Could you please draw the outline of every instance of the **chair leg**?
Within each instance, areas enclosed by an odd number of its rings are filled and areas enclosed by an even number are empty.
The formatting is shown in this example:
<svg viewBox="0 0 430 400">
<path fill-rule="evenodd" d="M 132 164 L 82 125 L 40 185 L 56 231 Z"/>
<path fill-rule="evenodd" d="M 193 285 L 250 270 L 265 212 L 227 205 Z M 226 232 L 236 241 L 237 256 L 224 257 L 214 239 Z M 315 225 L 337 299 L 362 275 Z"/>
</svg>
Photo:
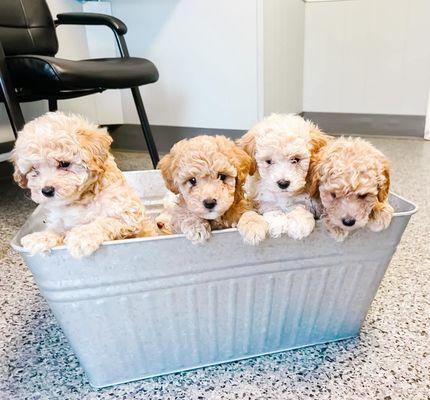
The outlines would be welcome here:
<svg viewBox="0 0 430 400">
<path fill-rule="evenodd" d="M 151 159 L 154 168 L 156 168 L 159 161 L 159 157 L 158 153 L 153 137 L 147 116 L 145 110 L 140 91 L 138 87 L 131 88 L 131 89 L 136 107 L 144 136 Z"/>
<path fill-rule="evenodd" d="M 11 125 L 15 138 L 17 137 L 19 131 L 23 129 L 25 122 L 22 111 L 15 93 L 12 83 L 10 79 L 5 60 L 5 55 L 2 47 L 0 43 L 0 98 L 2 98 L 4 102 L 5 106 Z"/>
<path fill-rule="evenodd" d="M 58 110 L 58 103 L 57 99 L 48 99 L 49 109 L 50 112 L 54 112 Z"/>
<path fill-rule="evenodd" d="M 145 139 L 152 163 L 155 169 L 159 161 L 159 157 L 148 120 L 143 103 L 139 88 L 137 87 L 130 88 L 131 89 L 134 100 Z M 124 36 L 116 34 L 115 37 L 117 41 L 118 47 L 122 58 L 129 58 L 129 53 L 127 45 Z"/>
</svg>

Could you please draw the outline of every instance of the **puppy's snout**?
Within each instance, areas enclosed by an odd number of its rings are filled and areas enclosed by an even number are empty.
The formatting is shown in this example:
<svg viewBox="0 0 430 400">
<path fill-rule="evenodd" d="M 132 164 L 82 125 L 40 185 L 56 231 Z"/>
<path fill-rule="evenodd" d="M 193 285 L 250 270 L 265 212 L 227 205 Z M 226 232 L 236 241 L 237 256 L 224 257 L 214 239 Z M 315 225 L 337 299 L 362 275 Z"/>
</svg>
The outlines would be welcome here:
<svg viewBox="0 0 430 400">
<path fill-rule="evenodd" d="M 52 186 L 44 186 L 41 191 L 44 196 L 47 197 L 53 197 L 55 193 L 55 188 Z"/>
<path fill-rule="evenodd" d="M 343 218 L 342 221 L 343 225 L 348 226 L 346 227 L 350 227 L 352 226 L 356 223 L 356 219 L 349 217 L 345 217 L 347 218 Z"/>
<path fill-rule="evenodd" d="M 278 181 L 277 182 L 277 183 L 279 187 L 279 188 L 283 189 L 287 189 L 289 187 L 290 183 L 290 181 L 286 180 L 280 180 Z"/>
<path fill-rule="evenodd" d="M 215 199 L 205 199 L 203 202 L 204 207 L 210 210 L 214 208 L 217 204 L 217 200 Z"/>
</svg>

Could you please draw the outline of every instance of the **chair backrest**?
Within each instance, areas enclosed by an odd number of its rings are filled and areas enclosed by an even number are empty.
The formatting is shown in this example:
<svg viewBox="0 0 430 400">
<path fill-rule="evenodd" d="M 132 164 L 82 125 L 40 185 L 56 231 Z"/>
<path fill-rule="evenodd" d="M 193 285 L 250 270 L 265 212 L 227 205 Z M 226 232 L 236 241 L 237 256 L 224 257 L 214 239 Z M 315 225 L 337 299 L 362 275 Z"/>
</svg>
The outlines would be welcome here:
<svg viewBox="0 0 430 400">
<path fill-rule="evenodd" d="M 54 56 L 58 51 L 58 42 L 52 17 L 45 0 L 0 0 L 0 41 L 4 49 L 6 56 L 10 55 L 31 54 Z"/>
</svg>

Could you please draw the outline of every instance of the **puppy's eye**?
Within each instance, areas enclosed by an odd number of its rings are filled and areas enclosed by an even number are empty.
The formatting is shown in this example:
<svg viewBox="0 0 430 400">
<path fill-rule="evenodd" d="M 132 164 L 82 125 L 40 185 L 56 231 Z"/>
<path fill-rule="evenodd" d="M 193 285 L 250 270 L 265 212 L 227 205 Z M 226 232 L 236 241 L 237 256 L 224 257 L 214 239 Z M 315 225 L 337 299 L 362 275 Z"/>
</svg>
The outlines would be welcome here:
<svg viewBox="0 0 430 400">
<path fill-rule="evenodd" d="M 360 194 L 359 193 L 358 198 L 362 200 L 366 198 L 368 195 L 368 193 L 364 194 Z"/>
<path fill-rule="evenodd" d="M 273 163 L 274 162 L 270 159 L 264 161 L 269 165 L 272 165 Z"/>
<path fill-rule="evenodd" d="M 34 167 L 30 170 L 30 174 L 34 175 L 32 176 L 37 176 L 39 175 L 39 171 L 35 168 Z"/>
<path fill-rule="evenodd" d="M 336 193 L 332 192 L 331 195 L 331 196 L 334 200 L 336 197 Z"/>
<path fill-rule="evenodd" d="M 219 174 L 218 176 L 218 180 L 219 179 L 224 182 L 227 178 L 228 177 L 224 174 Z"/>
<path fill-rule="evenodd" d="M 69 167 L 71 163 L 66 161 L 59 161 L 58 164 L 58 168 L 64 169 Z"/>
<path fill-rule="evenodd" d="M 198 183 L 197 182 L 196 178 L 193 177 L 189 179 L 188 182 L 193 186 L 194 186 Z"/>
<path fill-rule="evenodd" d="M 301 161 L 300 158 L 296 157 L 295 157 L 291 159 L 291 163 L 295 164 L 300 162 Z"/>
</svg>

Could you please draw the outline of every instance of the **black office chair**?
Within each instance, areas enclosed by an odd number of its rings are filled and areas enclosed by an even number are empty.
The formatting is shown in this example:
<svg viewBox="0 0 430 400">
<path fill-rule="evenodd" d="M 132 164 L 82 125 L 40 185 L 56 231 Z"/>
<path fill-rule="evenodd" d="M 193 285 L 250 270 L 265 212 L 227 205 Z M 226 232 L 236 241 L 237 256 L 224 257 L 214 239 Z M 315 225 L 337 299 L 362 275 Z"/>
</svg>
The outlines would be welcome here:
<svg viewBox="0 0 430 400">
<path fill-rule="evenodd" d="M 131 88 L 145 139 L 154 168 L 159 159 L 138 86 L 156 82 L 158 78 L 158 70 L 150 60 L 130 57 L 124 36 L 127 31 L 126 25 L 118 19 L 107 15 L 91 13 L 69 13 L 59 14 L 54 22 L 45 0 L 0 0 L 0 101 L 4 102 L 15 137 L 25 124 L 19 102 L 49 100 L 49 111 L 57 111 L 57 100 L 74 98 L 101 92 L 107 89 L 116 89 Z M 105 25 L 113 31 L 122 58 L 109 58 L 74 61 L 57 58 L 58 42 L 55 27 L 64 24 L 87 25 Z"/>
</svg>

